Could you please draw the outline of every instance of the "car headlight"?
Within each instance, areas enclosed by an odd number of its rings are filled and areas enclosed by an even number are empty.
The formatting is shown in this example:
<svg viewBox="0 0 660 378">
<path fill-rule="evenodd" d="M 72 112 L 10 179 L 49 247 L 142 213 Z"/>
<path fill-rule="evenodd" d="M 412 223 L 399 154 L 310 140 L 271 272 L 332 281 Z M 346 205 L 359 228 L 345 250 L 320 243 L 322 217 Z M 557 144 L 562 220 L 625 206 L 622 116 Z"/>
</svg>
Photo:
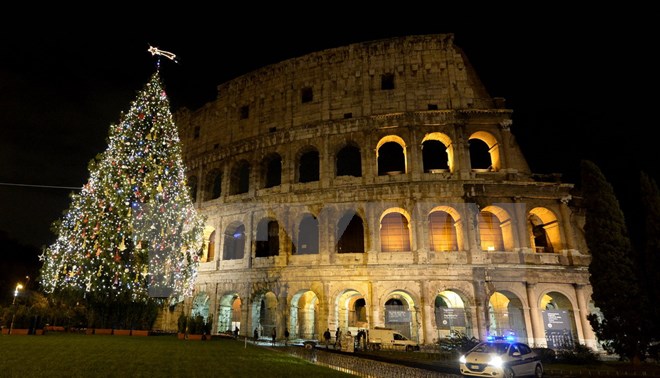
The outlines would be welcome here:
<svg viewBox="0 0 660 378">
<path fill-rule="evenodd" d="M 503 362 L 501 357 L 499 356 L 493 356 L 487 364 L 498 368 L 502 366 Z"/>
<path fill-rule="evenodd" d="M 461 355 L 463 356 L 460 356 L 459 361 L 461 363 L 466 363 L 466 360 L 465 355 Z"/>
</svg>

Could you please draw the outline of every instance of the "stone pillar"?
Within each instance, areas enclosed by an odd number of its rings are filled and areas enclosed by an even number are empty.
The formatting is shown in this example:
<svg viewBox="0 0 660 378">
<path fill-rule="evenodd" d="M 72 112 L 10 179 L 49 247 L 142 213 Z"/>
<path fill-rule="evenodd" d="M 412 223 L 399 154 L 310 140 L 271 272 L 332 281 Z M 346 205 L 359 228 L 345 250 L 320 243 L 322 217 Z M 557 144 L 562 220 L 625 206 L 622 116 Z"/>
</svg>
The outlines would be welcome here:
<svg viewBox="0 0 660 378">
<path fill-rule="evenodd" d="M 489 322 L 486 314 L 488 306 L 488 301 L 489 299 L 486 290 L 486 284 L 478 277 L 485 274 L 482 269 L 475 269 L 473 282 L 476 314 L 476 323 L 474 328 L 476 329 L 476 337 L 480 340 L 485 340 L 488 335 L 489 327 Z"/>
<path fill-rule="evenodd" d="M 428 281 L 426 280 L 421 280 L 421 290 L 420 297 L 421 303 L 420 303 L 422 319 L 421 330 L 421 335 L 419 335 L 419 344 L 428 344 L 434 339 L 433 330 L 434 329 L 432 319 L 431 317 L 433 313 L 434 298 L 429 298 L 430 292 L 429 294 Z"/>
<path fill-rule="evenodd" d="M 527 234 L 527 227 L 526 223 L 527 221 L 526 212 L 527 208 L 526 204 L 521 197 L 514 197 L 514 213 L 517 237 L 518 248 L 522 251 L 526 248 L 530 248 L 529 241 L 529 237 Z"/>
<path fill-rule="evenodd" d="M 529 311 L 532 327 L 532 333 L 531 338 L 533 341 L 533 346 L 538 347 L 546 347 L 547 345 L 545 337 L 545 332 L 540 310 L 538 306 L 538 296 L 535 289 L 536 284 L 527 282 L 526 284 L 526 288 L 529 306 Z"/>
<path fill-rule="evenodd" d="M 574 284 L 578 305 L 578 309 L 576 319 L 576 324 L 580 322 L 584 340 L 580 340 L 587 346 L 594 350 L 598 350 L 598 345 L 595 334 L 587 317 L 589 313 L 587 298 L 586 297 L 587 295 L 584 288 L 586 286 L 582 284 Z M 580 326 L 580 324 L 575 325 Z"/>
<path fill-rule="evenodd" d="M 500 134 L 502 137 L 501 143 L 499 145 L 499 151 L 501 152 L 500 159 L 500 168 L 508 171 L 511 167 L 511 163 L 509 147 L 511 143 L 511 135 L 510 128 L 512 124 L 512 120 L 508 119 L 499 122 L 499 125 L 502 130 Z"/>
<path fill-rule="evenodd" d="M 465 238 L 464 248 L 468 253 L 468 262 L 474 264 L 484 263 L 484 251 L 481 250 L 481 244 L 478 235 L 478 221 L 479 209 L 475 203 L 466 203 L 464 208 L 463 217 L 464 232 Z"/>
<path fill-rule="evenodd" d="M 560 201 L 560 214 L 561 218 L 560 220 L 565 237 L 565 242 L 566 244 L 565 249 L 574 250 L 578 249 L 571 221 L 570 210 L 568 206 L 568 202 L 573 198 L 569 195 L 561 198 Z"/>
</svg>

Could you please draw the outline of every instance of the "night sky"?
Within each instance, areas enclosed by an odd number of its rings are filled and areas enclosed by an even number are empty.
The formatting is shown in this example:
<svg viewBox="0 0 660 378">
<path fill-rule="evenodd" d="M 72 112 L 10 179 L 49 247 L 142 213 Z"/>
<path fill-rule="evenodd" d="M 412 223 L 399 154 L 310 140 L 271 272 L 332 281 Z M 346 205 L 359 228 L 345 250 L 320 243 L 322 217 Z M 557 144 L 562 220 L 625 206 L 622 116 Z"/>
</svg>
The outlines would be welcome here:
<svg viewBox="0 0 660 378">
<path fill-rule="evenodd" d="M 87 163 L 106 148 L 107 129 L 130 107 L 130 103 L 155 70 L 155 59 L 146 51 L 150 44 L 179 55 L 180 65 L 164 60 L 160 71 L 174 111 L 183 106 L 195 109 L 214 99 L 217 85 L 263 66 L 316 51 L 376 39 L 415 34 L 455 33 L 455 44 L 463 49 L 491 96 L 506 98 L 507 107 L 514 110 L 512 129 L 534 173 L 562 173 L 563 181 L 579 184 L 579 160 L 588 158 L 598 164 L 614 187 L 624 207 L 633 205 L 640 169 L 660 181 L 659 155 L 650 136 L 657 124 L 654 114 L 658 101 L 658 82 L 655 29 L 641 18 L 651 13 L 639 11 L 624 30 L 620 21 L 634 16 L 618 11 L 597 15 L 566 15 L 558 11 L 543 13 L 545 21 L 527 16 L 491 15 L 487 22 L 463 15 L 421 11 L 415 18 L 393 9 L 385 16 L 360 16 L 351 9 L 336 13 L 343 18 L 319 22 L 302 15 L 288 19 L 243 17 L 239 27 L 228 24 L 232 14 L 212 15 L 186 25 L 172 17 L 147 19 L 128 14 L 108 21 L 96 20 L 78 23 L 71 20 L 37 21 L 0 26 L 0 188 L 0 237 L 6 246 L 0 253 L 4 256 L 35 252 L 17 247 L 16 243 L 39 249 L 56 240 L 49 227 L 68 208 L 71 189 L 55 187 L 81 187 L 88 179 Z M 204 9 L 195 9 L 197 17 L 204 16 Z"/>
</svg>

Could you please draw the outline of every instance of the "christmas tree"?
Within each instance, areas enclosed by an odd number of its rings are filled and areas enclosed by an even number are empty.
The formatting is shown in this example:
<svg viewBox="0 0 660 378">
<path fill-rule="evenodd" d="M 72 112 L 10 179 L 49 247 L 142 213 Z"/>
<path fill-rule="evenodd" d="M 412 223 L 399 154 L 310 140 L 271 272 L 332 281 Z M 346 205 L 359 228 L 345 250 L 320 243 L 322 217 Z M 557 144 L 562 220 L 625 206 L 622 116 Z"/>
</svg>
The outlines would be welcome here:
<svg viewBox="0 0 660 378">
<path fill-rule="evenodd" d="M 55 225 L 57 240 L 42 253 L 41 283 L 46 292 L 52 293 L 71 289 L 98 298 L 128 298 L 135 302 L 150 300 L 154 298 L 168 298 L 175 303 L 191 293 L 196 275 L 198 259 L 202 244 L 203 220 L 195 211 L 187 185 L 179 137 L 170 111 L 169 102 L 157 71 L 133 101 L 128 112 L 120 115 L 120 121 L 110 127 L 107 149 L 89 164 L 89 179 L 80 192 L 72 194 L 70 207 Z"/>
</svg>

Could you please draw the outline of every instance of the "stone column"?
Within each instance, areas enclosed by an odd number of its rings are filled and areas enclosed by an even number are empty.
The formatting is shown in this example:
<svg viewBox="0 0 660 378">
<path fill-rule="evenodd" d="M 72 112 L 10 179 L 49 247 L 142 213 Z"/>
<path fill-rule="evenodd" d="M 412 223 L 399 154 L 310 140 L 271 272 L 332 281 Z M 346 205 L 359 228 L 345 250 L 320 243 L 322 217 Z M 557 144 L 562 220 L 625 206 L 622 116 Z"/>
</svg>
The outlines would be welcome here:
<svg viewBox="0 0 660 378">
<path fill-rule="evenodd" d="M 581 325 L 584 341 L 583 339 L 584 344 L 594 350 L 598 350 L 598 345 L 595 334 L 587 317 L 589 312 L 584 284 L 574 284 L 578 305 L 578 309 L 576 319 L 576 324 L 578 319 Z M 580 324 L 576 325 L 580 327 Z"/>
<path fill-rule="evenodd" d="M 505 170 L 508 172 L 511 167 L 510 165 L 511 163 L 509 147 L 511 142 L 511 135 L 510 128 L 512 124 L 512 120 L 508 119 L 499 122 L 500 129 L 502 130 L 500 134 L 502 137 L 501 143 L 499 144 L 500 158 L 500 168 Z"/>
<path fill-rule="evenodd" d="M 420 298 L 421 303 L 420 303 L 422 319 L 421 330 L 421 335 L 419 335 L 419 344 L 428 344 L 430 340 L 433 340 L 433 325 L 432 321 L 431 316 L 433 312 L 432 306 L 434 303 L 434 298 L 429 298 L 428 280 L 421 280 L 420 285 L 421 289 Z"/>
<path fill-rule="evenodd" d="M 529 313 L 532 325 L 532 335 L 533 345 L 536 347 L 546 347 L 547 345 L 545 337 L 545 332 L 542 321 L 540 309 L 538 306 L 538 296 L 535 289 L 536 284 L 527 282 L 526 284 L 526 288 L 529 306 Z"/>
<path fill-rule="evenodd" d="M 570 210 L 568 206 L 568 202 L 573 198 L 569 195 L 560 198 L 560 213 L 561 217 L 560 221 L 564 232 L 566 246 L 563 248 L 571 250 L 576 250 L 578 249 L 571 221 Z"/>
<path fill-rule="evenodd" d="M 514 203 L 514 213 L 517 237 L 517 241 L 520 251 L 522 251 L 526 248 L 530 248 L 529 243 L 529 238 L 527 234 L 527 228 L 526 224 L 527 220 L 526 213 L 526 204 L 521 197 L 513 197 Z"/>
</svg>

